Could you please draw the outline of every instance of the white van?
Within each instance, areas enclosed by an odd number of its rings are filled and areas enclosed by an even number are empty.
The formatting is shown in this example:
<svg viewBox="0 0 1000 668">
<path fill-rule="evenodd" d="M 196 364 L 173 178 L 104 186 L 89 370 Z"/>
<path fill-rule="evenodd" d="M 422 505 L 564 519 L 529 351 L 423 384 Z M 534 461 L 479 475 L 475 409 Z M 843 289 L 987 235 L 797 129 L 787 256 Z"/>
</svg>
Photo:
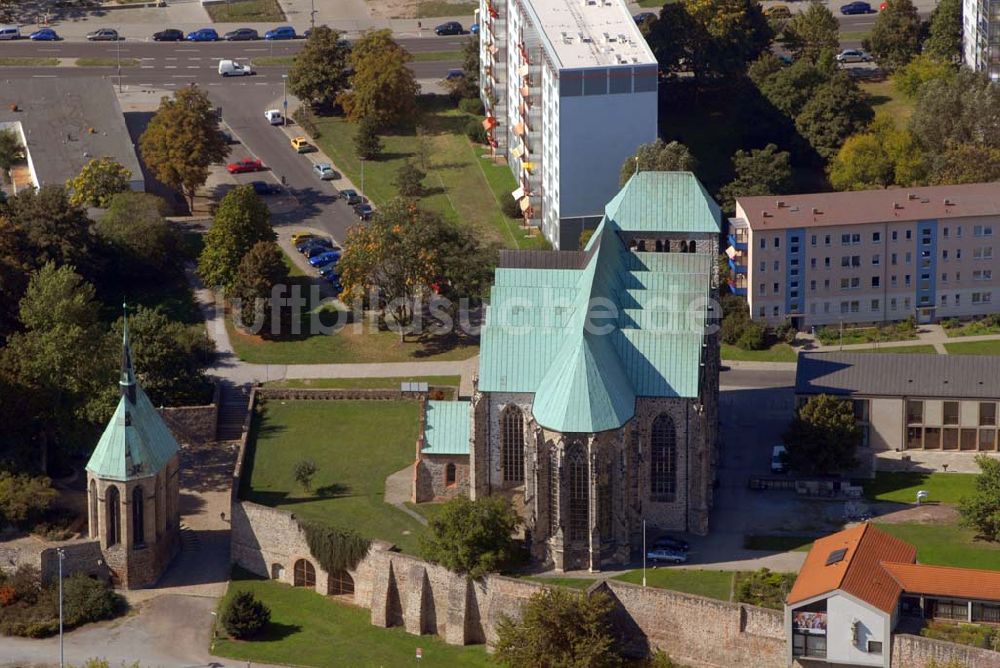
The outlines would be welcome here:
<svg viewBox="0 0 1000 668">
<path fill-rule="evenodd" d="M 279 110 L 275 109 L 271 109 L 266 111 L 265 112 L 265 117 L 271 125 L 275 126 L 278 125 L 282 125 L 284 121 L 282 114 Z"/>
<path fill-rule="evenodd" d="M 224 77 L 231 76 L 245 76 L 255 74 L 251 64 L 245 65 L 233 60 L 220 60 L 218 67 L 219 74 Z"/>
<path fill-rule="evenodd" d="M 0 26 L 0 40 L 15 40 L 21 38 L 21 34 L 18 26 Z"/>
</svg>

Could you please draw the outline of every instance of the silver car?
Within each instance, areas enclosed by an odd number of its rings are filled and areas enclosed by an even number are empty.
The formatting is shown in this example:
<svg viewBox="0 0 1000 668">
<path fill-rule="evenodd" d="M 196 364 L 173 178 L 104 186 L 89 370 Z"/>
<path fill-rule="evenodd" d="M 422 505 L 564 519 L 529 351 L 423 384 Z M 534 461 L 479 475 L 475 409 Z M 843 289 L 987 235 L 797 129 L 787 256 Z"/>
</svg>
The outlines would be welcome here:
<svg viewBox="0 0 1000 668">
<path fill-rule="evenodd" d="M 314 165 L 313 170 L 321 180 L 333 180 L 338 176 L 330 163 L 318 163 Z"/>
<path fill-rule="evenodd" d="M 114 29 L 110 29 L 104 28 L 91 32 L 86 35 L 86 39 L 89 41 L 116 41 L 120 40 L 118 32 Z"/>
<path fill-rule="evenodd" d="M 837 62 L 841 63 L 860 62 L 868 62 L 872 61 L 872 57 L 866 52 L 860 49 L 843 49 L 836 57 Z"/>
</svg>

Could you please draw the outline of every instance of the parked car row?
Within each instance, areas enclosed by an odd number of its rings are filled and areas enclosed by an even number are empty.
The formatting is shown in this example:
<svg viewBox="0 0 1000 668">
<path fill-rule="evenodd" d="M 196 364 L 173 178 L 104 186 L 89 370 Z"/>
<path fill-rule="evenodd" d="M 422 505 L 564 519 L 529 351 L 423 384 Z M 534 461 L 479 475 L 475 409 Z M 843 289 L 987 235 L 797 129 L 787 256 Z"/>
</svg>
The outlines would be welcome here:
<svg viewBox="0 0 1000 668">
<path fill-rule="evenodd" d="M 328 282 L 335 294 L 339 294 L 342 290 L 337 269 L 337 263 L 341 256 L 341 249 L 328 238 L 310 233 L 293 233 L 291 238 L 296 250 L 306 256 L 310 265 L 316 268 L 320 276 Z"/>
<path fill-rule="evenodd" d="M 655 563 L 685 563 L 688 559 L 687 553 L 690 547 L 687 541 L 667 535 L 663 535 L 653 540 L 646 552 L 646 560 Z"/>
</svg>

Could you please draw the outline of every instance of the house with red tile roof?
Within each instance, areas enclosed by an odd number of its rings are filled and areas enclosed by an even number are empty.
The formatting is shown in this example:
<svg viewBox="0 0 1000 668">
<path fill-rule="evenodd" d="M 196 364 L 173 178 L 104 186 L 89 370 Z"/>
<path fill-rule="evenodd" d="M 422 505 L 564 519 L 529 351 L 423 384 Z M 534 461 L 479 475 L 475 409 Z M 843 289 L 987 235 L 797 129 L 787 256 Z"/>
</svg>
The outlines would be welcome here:
<svg viewBox="0 0 1000 668">
<path fill-rule="evenodd" d="M 785 619 L 789 664 L 793 659 L 812 658 L 835 664 L 890 667 L 891 663 L 892 634 L 902 616 L 976 623 L 1000 624 L 1000 572 L 920 564 L 916 563 L 916 548 L 870 524 L 864 523 L 817 540 L 811 549 L 786 600 Z"/>
</svg>

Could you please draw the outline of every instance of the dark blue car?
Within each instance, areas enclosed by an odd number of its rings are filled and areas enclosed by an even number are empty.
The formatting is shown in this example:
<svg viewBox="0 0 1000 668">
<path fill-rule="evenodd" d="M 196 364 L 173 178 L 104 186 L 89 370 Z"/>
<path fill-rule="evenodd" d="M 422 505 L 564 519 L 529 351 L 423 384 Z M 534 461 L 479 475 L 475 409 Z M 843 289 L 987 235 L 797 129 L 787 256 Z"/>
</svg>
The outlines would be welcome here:
<svg viewBox="0 0 1000 668">
<path fill-rule="evenodd" d="M 282 26 L 266 32 L 264 36 L 264 40 L 286 40 L 295 39 L 297 35 L 294 28 L 290 26 Z"/>
<path fill-rule="evenodd" d="M 210 42 L 217 41 L 219 38 L 217 31 L 211 28 L 204 28 L 188 33 L 185 40 L 192 42 Z"/>
<path fill-rule="evenodd" d="M 312 267 L 317 267 L 329 264 L 339 260 L 340 254 L 334 251 L 328 251 L 310 258 L 309 262 Z"/>
<path fill-rule="evenodd" d="M 855 1 L 844 5 L 840 9 L 841 13 L 845 15 L 862 14 L 868 14 L 874 11 L 868 2 Z"/>
<path fill-rule="evenodd" d="M 43 28 L 30 34 L 29 39 L 37 41 L 59 41 L 60 39 L 55 30 L 51 28 Z"/>
</svg>

